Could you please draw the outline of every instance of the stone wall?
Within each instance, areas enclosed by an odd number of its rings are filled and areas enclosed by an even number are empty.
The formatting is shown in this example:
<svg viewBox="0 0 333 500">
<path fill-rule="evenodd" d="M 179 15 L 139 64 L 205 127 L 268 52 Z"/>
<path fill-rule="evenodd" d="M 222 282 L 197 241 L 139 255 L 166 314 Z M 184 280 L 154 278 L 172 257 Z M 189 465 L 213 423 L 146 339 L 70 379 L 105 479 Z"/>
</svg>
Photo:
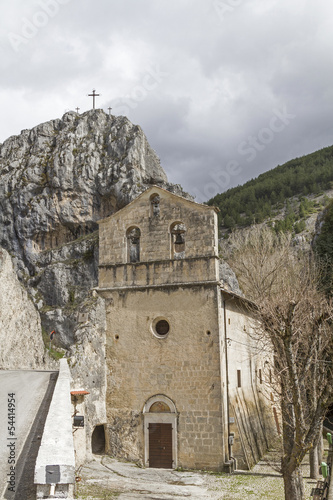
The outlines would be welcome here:
<svg viewBox="0 0 333 500">
<path fill-rule="evenodd" d="M 143 463 L 144 449 L 143 408 L 146 401 L 154 395 L 162 394 L 174 401 L 178 414 L 178 466 L 189 468 L 221 469 L 224 462 L 224 447 L 222 431 L 222 419 L 218 315 L 216 303 L 219 290 L 217 286 L 197 286 L 199 287 L 118 292 L 103 292 L 108 304 L 107 311 L 107 363 L 110 371 L 106 401 L 110 454 Z M 158 338 L 153 332 L 153 320 L 160 317 L 166 318 L 170 325 L 170 330 L 166 338 Z"/>
<path fill-rule="evenodd" d="M 75 480 L 75 458 L 73 440 L 70 394 L 70 387 L 71 377 L 68 365 L 67 360 L 63 359 L 60 362 L 59 374 L 46 420 L 42 438 L 36 461 L 34 477 L 34 481 L 37 486 L 37 499 L 58 498 L 65 498 L 72 499 L 73 495 Z M 55 480 L 53 482 L 55 488 L 50 487 L 51 477 Z"/>
<path fill-rule="evenodd" d="M 222 415 L 219 341 L 219 314 L 217 304 L 219 300 L 217 218 L 215 209 L 184 199 L 158 187 L 152 187 L 119 212 L 100 222 L 99 292 L 106 300 L 107 321 L 106 354 L 109 372 L 106 404 L 107 410 L 108 447 L 111 454 L 147 464 L 143 408 L 149 399 L 158 395 L 169 398 L 176 407 L 177 423 L 173 429 L 173 445 L 178 450 L 173 455 L 173 467 L 223 469 L 225 454 Z M 168 335 L 159 336 L 154 324 L 160 320 L 169 322 Z"/>
<path fill-rule="evenodd" d="M 269 383 L 269 361 L 272 356 L 259 339 L 256 325 L 245 303 L 236 297 L 225 294 L 224 299 L 226 325 L 225 323 L 227 341 L 226 343 L 228 362 L 229 397 L 229 414 L 231 421 L 229 428 L 230 432 L 234 434 L 234 443 L 232 447 L 232 455 L 237 461 L 237 467 L 241 469 L 250 469 L 263 455 L 269 446 L 276 439 L 276 429 L 270 400 Z"/>
<path fill-rule="evenodd" d="M 157 285 L 171 285 L 175 283 L 195 283 L 202 280 L 216 282 L 216 272 L 218 260 L 216 256 L 210 257 L 174 260 L 164 260 L 160 261 L 104 266 L 99 270 L 99 287 L 102 288 L 111 286 L 118 287 Z"/>
<path fill-rule="evenodd" d="M 181 221 L 184 225 L 185 252 L 183 256 L 187 259 L 199 257 L 210 257 L 218 255 L 217 221 L 217 214 L 213 208 L 195 203 L 180 197 L 160 188 L 151 188 L 143 193 L 133 202 L 112 216 L 99 222 L 100 226 L 100 265 L 106 265 L 123 264 L 128 262 L 127 231 L 134 226 L 140 230 L 140 262 L 162 261 L 175 258 L 172 253 L 171 228 L 174 224 Z M 152 214 L 151 199 L 156 195 L 160 196 L 159 209 L 159 215 Z"/>
<path fill-rule="evenodd" d="M 221 299 L 221 283 L 225 283 L 223 267 L 220 277 L 218 261 L 217 216 L 214 208 L 194 203 L 156 187 L 152 187 L 123 209 L 100 223 L 99 292 L 106 300 L 106 361 L 109 372 L 106 401 L 108 450 L 111 454 L 147 465 L 148 430 L 147 423 L 170 423 L 176 414 L 178 419 L 173 424 L 174 434 L 177 428 L 176 444 L 173 437 L 173 466 L 221 470 L 230 466 L 228 445 L 229 433 L 234 433 L 235 441 L 232 450 L 241 468 L 251 467 L 267 448 L 266 408 L 256 378 L 264 362 L 249 338 L 251 318 L 244 306 L 246 300 L 224 291 Z M 176 410 L 152 418 L 147 402 L 159 397 L 165 402 L 171 400 Z M 166 334 L 159 334 L 156 326 L 160 320 L 170 328 Z"/>
</svg>

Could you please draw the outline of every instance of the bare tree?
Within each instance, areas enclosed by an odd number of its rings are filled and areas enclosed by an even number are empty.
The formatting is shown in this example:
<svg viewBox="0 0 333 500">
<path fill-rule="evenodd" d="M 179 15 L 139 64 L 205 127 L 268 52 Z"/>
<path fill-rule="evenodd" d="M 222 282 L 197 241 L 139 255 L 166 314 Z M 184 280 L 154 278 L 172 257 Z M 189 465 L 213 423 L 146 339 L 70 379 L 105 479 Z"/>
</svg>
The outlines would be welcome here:
<svg viewBox="0 0 333 500">
<path fill-rule="evenodd" d="M 319 440 L 322 422 L 328 407 L 333 398 L 332 376 L 333 372 L 333 353 L 332 304 L 318 288 L 319 278 L 314 263 L 309 254 L 299 253 L 290 245 L 290 237 L 275 234 L 268 228 L 256 227 L 242 234 L 233 234 L 223 249 L 223 256 L 235 271 L 245 295 L 257 304 L 252 309 L 260 327 L 255 330 L 255 335 L 265 341 L 271 351 L 273 379 L 277 381 L 275 392 L 279 393 L 282 428 L 283 454 L 281 458 L 281 472 L 283 476 L 286 500 L 302 500 L 304 496 L 304 486 L 301 469 L 301 464 L 306 454 Z"/>
</svg>

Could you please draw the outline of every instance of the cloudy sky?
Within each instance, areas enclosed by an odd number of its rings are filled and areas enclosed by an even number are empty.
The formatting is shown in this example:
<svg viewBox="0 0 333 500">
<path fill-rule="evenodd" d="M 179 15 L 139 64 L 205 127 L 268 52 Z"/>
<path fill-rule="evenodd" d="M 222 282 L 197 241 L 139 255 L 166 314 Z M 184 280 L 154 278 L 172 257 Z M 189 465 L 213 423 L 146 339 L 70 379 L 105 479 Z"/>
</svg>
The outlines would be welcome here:
<svg viewBox="0 0 333 500">
<path fill-rule="evenodd" d="M 94 87 L 101 96 L 97 98 L 96 106 L 105 110 L 112 106 L 112 114 L 125 115 L 133 122 L 141 126 L 158 155 L 170 181 L 180 184 L 200 201 L 246 181 L 288 160 L 333 144 L 333 4 L 330 0 L 178 0 L 12 0 L 3 3 L 1 17 L 1 46 L 0 101 L 1 107 L 0 142 L 22 130 L 61 116 L 67 111 L 80 107 L 80 113 L 92 108 L 92 100 L 87 95 Z"/>
</svg>

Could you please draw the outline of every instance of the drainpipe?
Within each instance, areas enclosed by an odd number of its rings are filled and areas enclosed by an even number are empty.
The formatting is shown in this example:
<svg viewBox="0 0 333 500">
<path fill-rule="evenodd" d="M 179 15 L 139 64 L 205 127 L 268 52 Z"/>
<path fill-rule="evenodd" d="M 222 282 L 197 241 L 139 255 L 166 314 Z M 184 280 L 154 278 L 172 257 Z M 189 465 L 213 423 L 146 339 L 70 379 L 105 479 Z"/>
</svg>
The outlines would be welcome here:
<svg viewBox="0 0 333 500">
<path fill-rule="evenodd" d="M 234 441 L 231 437 L 230 426 L 230 413 L 229 408 L 230 404 L 229 395 L 229 375 L 228 354 L 227 327 L 226 304 L 227 300 L 223 298 L 224 315 L 224 319 L 225 351 L 226 373 L 226 385 L 227 405 L 227 409 L 228 431 L 228 451 L 229 461 L 232 460 L 234 464 L 233 469 L 234 471 L 236 468 L 236 459 L 232 455 L 232 445 L 231 441 Z M 231 300 L 233 299 L 228 299 Z"/>
</svg>

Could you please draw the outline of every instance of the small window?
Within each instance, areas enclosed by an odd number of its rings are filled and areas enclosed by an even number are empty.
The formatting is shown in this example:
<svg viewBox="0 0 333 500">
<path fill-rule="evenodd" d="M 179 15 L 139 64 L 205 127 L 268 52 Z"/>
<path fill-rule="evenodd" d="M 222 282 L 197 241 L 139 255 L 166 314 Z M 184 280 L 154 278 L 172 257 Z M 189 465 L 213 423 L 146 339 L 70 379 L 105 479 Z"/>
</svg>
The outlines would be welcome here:
<svg viewBox="0 0 333 500">
<path fill-rule="evenodd" d="M 150 216 L 153 217 L 159 217 L 160 213 L 160 196 L 157 194 L 152 194 L 150 198 Z"/>
<path fill-rule="evenodd" d="M 159 335 L 166 335 L 169 331 L 169 323 L 165 320 L 161 320 L 159 321 L 158 321 L 155 327 L 156 331 Z"/>
<path fill-rule="evenodd" d="M 237 370 L 237 387 L 240 388 L 241 386 L 241 370 Z"/>
<path fill-rule="evenodd" d="M 139 262 L 140 260 L 140 235 L 141 237 L 140 229 L 136 227 L 132 227 L 128 229 L 126 234 L 127 238 L 127 244 L 128 262 L 132 263 Z"/>
<path fill-rule="evenodd" d="M 156 318 L 153 322 L 151 328 L 154 335 L 159 338 L 166 338 L 168 335 L 170 331 L 170 325 L 168 321 L 166 319 L 162 318 Z"/>
</svg>

